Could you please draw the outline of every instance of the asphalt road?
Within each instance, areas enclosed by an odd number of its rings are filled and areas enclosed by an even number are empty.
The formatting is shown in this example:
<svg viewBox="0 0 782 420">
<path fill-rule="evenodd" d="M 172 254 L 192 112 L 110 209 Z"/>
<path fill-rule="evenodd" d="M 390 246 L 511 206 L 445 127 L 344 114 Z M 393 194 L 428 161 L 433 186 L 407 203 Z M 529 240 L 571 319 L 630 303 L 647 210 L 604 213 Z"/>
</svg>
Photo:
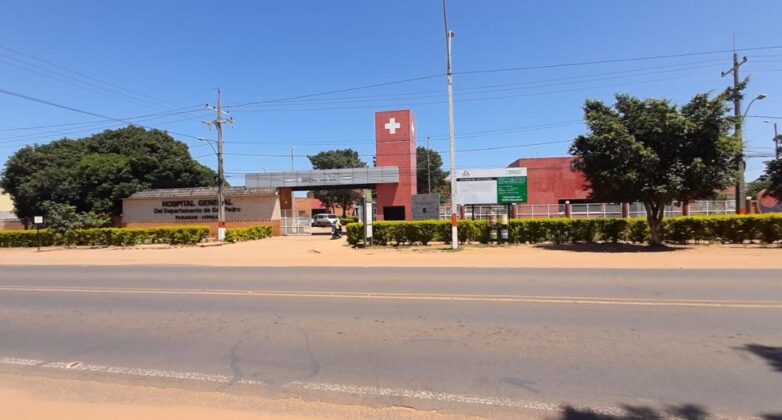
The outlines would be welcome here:
<svg viewBox="0 0 782 420">
<path fill-rule="evenodd" d="M 59 267 L 5 266 L 0 273 L 0 371 L 204 389 L 382 406 L 397 405 L 455 413 L 514 417 L 521 414 L 574 419 L 588 407 L 609 417 L 620 415 L 624 406 L 644 415 L 678 413 L 696 417 L 703 412 L 727 417 L 782 414 L 782 271 L 493 269 L 289 268 L 125 267 Z M 562 406 L 576 407 L 574 411 L 560 412 Z"/>
</svg>

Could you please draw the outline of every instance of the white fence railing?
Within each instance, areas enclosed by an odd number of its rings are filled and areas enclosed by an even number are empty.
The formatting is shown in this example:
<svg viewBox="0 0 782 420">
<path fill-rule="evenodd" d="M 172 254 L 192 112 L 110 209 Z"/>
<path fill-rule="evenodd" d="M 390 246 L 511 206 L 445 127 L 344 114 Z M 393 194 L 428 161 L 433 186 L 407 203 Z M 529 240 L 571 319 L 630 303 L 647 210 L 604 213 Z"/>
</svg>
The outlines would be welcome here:
<svg viewBox="0 0 782 420">
<path fill-rule="evenodd" d="M 570 218 L 622 218 L 622 205 L 611 203 L 579 203 L 570 205 Z M 540 218 L 560 218 L 566 216 L 566 204 L 526 204 L 515 206 L 515 213 L 515 218 L 525 219 Z M 722 215 L 735 214 L 735 201 L 731 200 L 702 200 L 689 203 L 689 212 L 690 216 L 703 215 Z M 463 210 L 465 219 L 474 220 L 487 220 L 491 214 L 501 215 L 507 214 L 511 206 L 495 205 L 466 205 Z M 642 203 L 630 203 L 629 208 L 629 218 L 638 218 L 647 216 Z M 681 204 L 675 203 L 666 207 L 665 212 L 665 217 L 681 216 L 684 212 Z M 440 220 L 450 220 L 450 206 L 442 206 L 440 212 Z M 512 208 L 510 213 L 514 213 Z"/>
</svg>

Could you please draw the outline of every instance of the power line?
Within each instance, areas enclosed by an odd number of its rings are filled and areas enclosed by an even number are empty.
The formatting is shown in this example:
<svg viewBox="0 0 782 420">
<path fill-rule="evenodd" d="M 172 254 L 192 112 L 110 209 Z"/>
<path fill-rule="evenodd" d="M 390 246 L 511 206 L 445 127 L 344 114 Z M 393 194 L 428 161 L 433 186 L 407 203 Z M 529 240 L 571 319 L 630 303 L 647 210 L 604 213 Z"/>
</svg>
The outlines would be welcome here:
<svg viewBox="0 0 782 420">
<path fill-rule="evenodd" d="M 523 97 L 542 96 L 554 94 L 569 93 L 604 88 L 612 88 L 621 86 L 645 84 L 677 80 L 694 77 L 699 77 L 710 73 L 704 73 L 695 75 L 688 75 L 666 78 L 661 78 L 632 82 L 597 85 L 578 88 L 554 90 L 519 94 L 499 95 L 474 98 L 459 99 L 457 102 L 461 103 L 470 102 L 491 101 L 501 99 L 509 99 Z M 440 100 L 438 101 L 408 102 L 389 104 L 379 104 L 336 107 L 305 108 L 287 109 L 252 109 L 235 111 L 239 113 L 287 112 L 331 111 L 357 109 L 375 109 L 379 107 L 388 108 L 431 105 L 442 105 L 446 101 Z"/>
<path fill-rule="evenodd" d="M 512 145 L 488 147 L 468 149 L 459 149 L 455 151 L 458 153 L 471 153 L 498 150 L 523 148 L 545 145 L 559 144 L 572 142 L 572 140 L 559 140 L 555 141 L 548 141 L 532 143 Z M 281 158 L 290 158 L 292 154 L 268 154 L 246 153 L 225 153 L 226 156 L 247 157 Z M 409 152 L 401 152 L 399 153 L 367 154 L 358 153 L 358 156 L 363 157 L 392 156 L 398 156 L 409 155 Z M 297 158 L 308 158 L 310 155 L 292 155 Z M 442 154 L 448 153 L 448 151 L 436 150 L 437 153 Z"/>
<path fill-rule="evenodd" d="M 718 50 L 662 55 L 640 57 L 617 59 L 610 59 L 590 61 L 531 66 L 476 70 L 459 72 L 455 74 L 479 74 L 520 71 L 582 66 L 644 61 L 707 55 L 730 53 L 737 51 L 756 51 L 765 50 L 782 49 L 782 46 L 769 46 L 767 47 L 744 48 L 742 49 Z"/>
<path fill-rule="evenodd" d="M 125 124 L 136 125 L 143 128 L 150 129 L 157 129 L 154 127 L 148 127 L 140 124 L 136 124 L 130 121 L 111 117 L 101 114 L 83 110 L 69 106 L 55 103 L 45 100 L 14 92 L 3 89 L 0 89 L 0 93 L 2 93 L 35 102 L 83 114 L 114 121 L 125 123 Z M 199 137 L 183 133 L 179 133 L 174 131 L 164 130 L 177 135 L 194 139 L 199 139 Z"/>
<path fill-rule="evenodd" d="M 89 83 L 74 77 L 39 66 L 8 56 L 4 56 L 0 55 L 0 57 L 4 57 L 42 70 L 48 72 L 55 74 L 55 76 L 27 68 L 17 64 L 2 60 L 0 60 L 0 63 L 37 75 L 54 80 L 83 89 L 102 95 L 116 99 L 128 101 L 138 105 L 148 106 L 155 103 L 147 100 L 141 100 L 125 95 L 115 93 L 96 84 Z"/>
<path fill-rule="evenodd" d="M 168 110 L 157 113 L 147 114 L 125 117 L 122 119 L 132 120 L 150 117 L 174 115 L 195 112 L 204 112 L 202 104 Z M 90 125 L 107 121 L 106 119 L 99 119 L 101 120 L 96 120 L 74 123 L 69 123 L 49 125 L 24 127 L 12 127 L 0 129 L 0 132 L 15 131 L 21 131 L 51 128 L 84 125 Z M 191 109 L 197 107 L 199 109 Z"/>
<path fill-rule="evenodd" d="M 608 72 L 531 81 L 462 88 L 454 90 L 464 95 L 477 95 L 483 93 L 505 92 L 571 84 L 587 83 L 595 81 L 612 80 L 624 78 L 652 75 L 713 67 L 723 61 L 714 59 L 674 65 L 659 66 L 640 69 L 625 70 L 613 72 Z M 443 97 L 443 93 L 433 90 L 390 95 L 372 95 L 337 97 L 329 99 L 307 100 L 263 105 L 269 107 L 308 105 L 323 105 L 347 103 L 359 103 L 374 102 L 382 100 L 399 100 Z"/>
<path fill-rule="evenodd" d="M 479 70 L 456 72 L 453 74 L 479 74 L 518 71 L 582 66 L 628 62 L 649 61 L 654 60 L 718 54 L 730 52 L 734 50 L 713 50 L 707 51 L 693 52 L 674 54 L 627 58 L 553 64 L 522 67 L 515 67 Z M 434 74 L 430 75 L 398 80 L 341 89 L 325 91 L 314 93 L 263 100 L 232 104 L 234 108 L 247 106 L 289 101 L 298 99 L 342 93 L 375 88 L 426 80 L 433 79 L 444 76 L 444 74 Z M 765 47 L 743 48 L 738 51 L 760 51 L 767 50 L 782 49 L 782 46 L 769 46 Z"/>
<path fill-rule="evenodd" d="M 490 137 L 511 134 L 520 132 L 539 131 L 547 129 L 558 128 L 583 123 L 582 119 L 535 125 L 486 130 L 466 132 L 459 137 L 463 139 Z M 296 139 L 269 141 L 225 141 L 226 144 L 240 144 L 264 146 L 277 145 L 286 145 L 292 143 L 301 146 L 347 145 L 376 144 L 376 139 L 363 138 L 365 139 L 339 140 L 325 142 Z M 431 139 L 437 141 L 448 140 L 448 134 L 441 134 L 439 135 L 430 135 Z"/>
<path fill-rule="evenodd" d="M 142 93 L 134 91 L 112 83 L 102 80 L 78 71 L 66 67 L 28 54 L 1 44 L 0 43 L 0 48 L 25 57 L 38 61 L 82 77 L 89 80 L 93 80 L 100 83 L 142 98 L 147 98 L 158 102 L 176 106 L 176 105 L 164 100 Z"/>
<path fill-rule="evenodd" d="M 233 108 L 242 107 L 252 105 L 292 100 L 310 97 L 329 95 L 331 94 L 348 92 L 379 87 L 394 85 L 437 78 L 442 76 L 440 73 L 435 75 L 431 75 L 393 81 L 374 84 L 355 87 L 336 90 L 333 90 L 301 95 L 279 98 L 261 101 L 248 102 L 229 105 Z"/>
<path fill-rule="evenodd" d="M 43 137 L 57 137 L 64 136 L 69 134 L 87 132 L 93 132 L 97 130 L 103 130 L 117 127 L 118 123 L 107 124 L 103 123 L 98 123 L 98 126 L 91 126 L 83 127 L 67 130 L 59 130 L 50 132 L 26 134 L 21 136 L 11 137 L 7 137 L 0 140 L 0 144 L 9 145 L 13 144 L 26 143 L 33 139 L 37 139 Z M 171 124 L 179 122 L 202 118 L 202 115 L 198 115 L 167 121 L 161 121 L 157 124 Z M 137 122 L 133 122 L 133 125 L 142 126 Z M 190 146 L 191 148 L 203 146 L 199 144 L 199 145 Z M 158 119 L 162 117 L 157 117 L 154 119 Z"/>
</svg>

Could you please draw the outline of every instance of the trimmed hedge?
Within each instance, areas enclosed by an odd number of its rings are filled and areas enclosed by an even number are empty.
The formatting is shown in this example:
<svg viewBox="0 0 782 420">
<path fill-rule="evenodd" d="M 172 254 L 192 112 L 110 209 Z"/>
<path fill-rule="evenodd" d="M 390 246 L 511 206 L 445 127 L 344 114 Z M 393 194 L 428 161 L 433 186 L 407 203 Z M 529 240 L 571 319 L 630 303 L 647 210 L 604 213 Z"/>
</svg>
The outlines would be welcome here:
<svg viewBox="0 0 782 420">
<path fill-rule="evenodd" d="M 208 236 L 209 228 L 204 226 L 173 226 L 169 227 L 143 228 L 100 228 L 77 230 L 66 235 L 58 235 L 47 230 L 40 230 L 41 246 L 63 245 L 74 246 L 127 246 L 141 244 L 194 244 L 204 241 Z M 23 230 L 21 231 L 0 231 L 0 247 L 36 247 L 38 240 L 36 230 Z"/>
<path fill-rule="evenodd" d="M 244 241 L 257 240 L 267 238 L 272 236 L 272 227 L 267 225 L 257 226 L 241 228 L 228 229 L 226 233 L 225 240 L 232 243 Z"/>
<path fill-rule="evenodd" d="M 626 241 L 640 243 L 648 241 L 650 233 L 646 219 L 518 219 L 509 221 L 509 243 L 578 243 Z M 704 241 L 723 243 L 742 243 L 746 241 L 760 241 L 766 243 L 782 241 L 782 215 L 748 215 L 744 216 L 699 216 L 670 218 L 663 221 L 664 236 L 667 242 L 680 243 Z M 398 245 L 427 244 L 431 242 L 451 242 L 451 227 L 449 221 L 381 222 L 373 223 L 373 245 Z M 459 239 L 461 243 L 490 243 L 489 224 L 485 221 L 460 220 L 459 225 Z M 347 239 L 352 246 L 361 243 L 363 238 L 363 224 L 356 223 L 347 225 Z"/>
</svg>

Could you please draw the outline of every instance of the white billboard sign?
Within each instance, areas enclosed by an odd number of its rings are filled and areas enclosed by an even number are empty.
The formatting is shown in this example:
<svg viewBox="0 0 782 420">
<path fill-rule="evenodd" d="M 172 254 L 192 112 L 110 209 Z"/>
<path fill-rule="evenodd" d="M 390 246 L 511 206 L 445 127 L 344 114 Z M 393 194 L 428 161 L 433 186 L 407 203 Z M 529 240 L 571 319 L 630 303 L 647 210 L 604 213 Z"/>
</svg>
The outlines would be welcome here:
<svg viewBox="0 0 782 420">
<path fill-rule="evenodd" d="M 498 169 L 465 169 L 457 171 L 457 204 L 461 205 L 480 204 L 501 204 L 522 203 L 527 201 L 526 192 L 527 168 L 500 168 Z"/>
</svg>

